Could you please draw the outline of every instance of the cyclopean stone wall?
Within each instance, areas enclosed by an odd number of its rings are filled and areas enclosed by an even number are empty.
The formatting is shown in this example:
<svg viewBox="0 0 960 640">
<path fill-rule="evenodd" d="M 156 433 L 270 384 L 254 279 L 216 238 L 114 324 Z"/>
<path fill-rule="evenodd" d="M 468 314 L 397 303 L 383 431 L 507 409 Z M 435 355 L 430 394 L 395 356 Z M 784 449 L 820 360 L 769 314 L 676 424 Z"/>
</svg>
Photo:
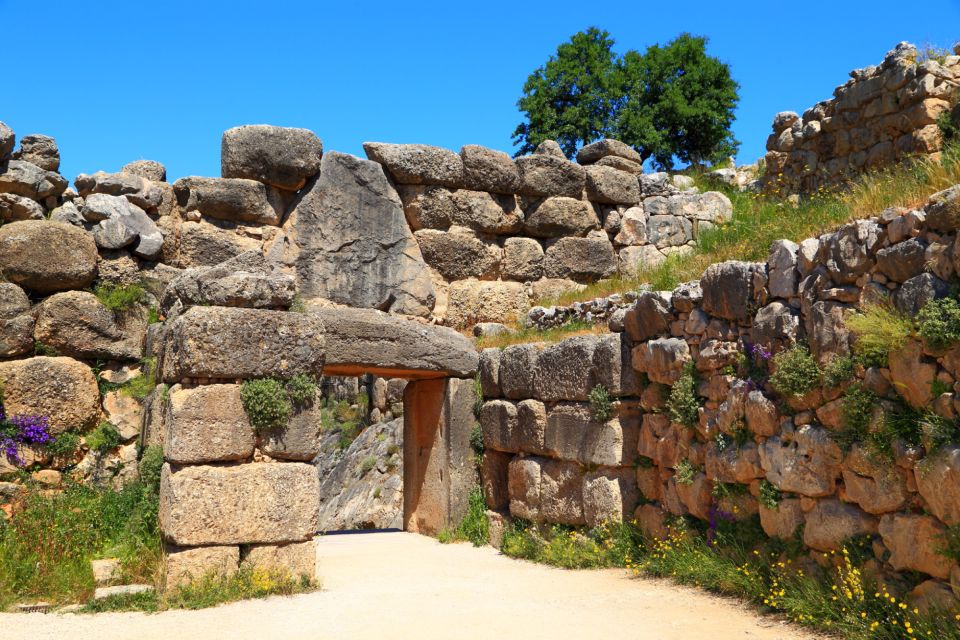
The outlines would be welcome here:
<svg viewBox="0 0 960 640">
<path fill-rule="evenodd" d="M 832 99 L 820 102 L 804 112 L 802 118 L 793 112 L 781 112 L 773 120 L 773 132 L 767 142 L 764 182 L 766 190 L 785 194 L 810 194 L 823 187 L 833 186 L 862 171 L 888 165 L 911 156 L 934 156 L 941 150 L 942 138 L 937 122 L 939 115 L 960 105 L 960 48 L 938 60 L 921 60 L 916 47 L 904 42 L 888 53 L 880 65 L 852 71 L 850 80 L 835 89 Z"/>
<path fill-rule="evenodd" d="M 926 582 L 919 590 L 952 599 L 951 590 L 960 590 L 960 571 L 954 561 L 939 554 L 941 533 L 960 522 L 960 441 L 936 448 L 892 440 L 893 461 L 858 442 L 845 451 L 834 438 L 844 427 L 844 401 L 852 388 L 867 388 L 877 396 L 876 419 L 900 403 L 953 420 L 960 414 L 960 346 L 938 351 L 913 338 L 890 354 L 888 367 L 858 367 L 847 381 L 819 386 L 802 398 L 778 395 L 763 374 L 749 376 L 748 361 L 770 374 L 772 355 L 803 341 L 821 364 L 849 354 L 854 339 L 844 319 L 867 301 L 889 300 L 896 309 L 912 318 L 926 301 L 948 295 L 948 282 L 960 272 L 957 240 L 960 186 L 934 196 L 923 210 L 890 210 L 798 244 L 783 240 L 773 244 L 767 263 L 727 262 L 710 266 L 699 281 L 684 283 L 671 292 L 641 292 L 633 305 L 609 318 L 610 334 L 572 337 L 556 344 L 522 344 L 481 352 L 480 377 L 485 401 L 479 414 L 484 436 L 483 485 L 494 525 L 508 515 L 537 522 L 582 525 L 634 519 L 651 535 L 664 536 L 671 517 L 688 515 L 708 522 L 757 515 L 767 535 L 787 539 L 798 536 L 817 561 L 857 534 L 873 536 L 874 572 L 916 571 Z M 695 372 L 696 425 L 673 423 L 666 404 L 672 389 L 691 366 Z M 609 419 L 597 420 L 588 394 L 602 384 L 615 402 Z M 762 481 L 781 494 L 774 509 L 757 502 Z"/>
<path fill-rule="evenodd" d="M 688 177 L 643 173 L 639 155 L 627 145 L 614 140 L 605 140 L 583 147 L 575 162 L 569 162 L 555 143 L 544 143 L 532 155 L 511 159 L 507 154 L 474 145 L 464 146 L 459 152 L 423 145 L 364 143 L 368 157 L 381 164 L 397 186 L 403 212 L 432 275 L 436 300 L 434 315 L 452 326 L 467 326 L 482 322 L 498 322 L 524 316 L 532 301 L 618 274 L 629 275 L 642 265 L 659 263 L 669 255 L 690 250 L 701 231 L 730 220 L 733 211 L 728 199 L 718 192 L 698 193 Z"/>
</svg>

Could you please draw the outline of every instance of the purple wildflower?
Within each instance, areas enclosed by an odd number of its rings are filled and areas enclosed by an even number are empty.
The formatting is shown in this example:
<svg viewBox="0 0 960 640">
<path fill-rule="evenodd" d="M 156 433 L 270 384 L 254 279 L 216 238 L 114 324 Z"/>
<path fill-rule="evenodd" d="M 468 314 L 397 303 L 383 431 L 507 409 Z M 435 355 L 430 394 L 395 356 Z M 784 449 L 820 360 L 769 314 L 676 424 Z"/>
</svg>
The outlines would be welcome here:
<svg viewBox="0 0 960 640">
<path fill-rule="evenodd" d="M 734 516 L 730 513 L 711 505 L 709 511 L 709 525 L 706 536 L 708 544 L 712 544 L 715 537 L 718 524 L 720 520 L 724 520 L 728 522 L 734 522 L 735 520 Z"/>
</svg>

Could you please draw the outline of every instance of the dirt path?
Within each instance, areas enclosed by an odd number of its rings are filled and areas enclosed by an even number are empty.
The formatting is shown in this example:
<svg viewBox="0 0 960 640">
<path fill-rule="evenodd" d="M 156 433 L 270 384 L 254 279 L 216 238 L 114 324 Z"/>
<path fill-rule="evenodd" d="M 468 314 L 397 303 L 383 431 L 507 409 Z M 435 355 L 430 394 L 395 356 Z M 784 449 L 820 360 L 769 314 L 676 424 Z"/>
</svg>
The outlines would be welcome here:
<svg viewBox="0 0 960 640">
<path fill-rule="evenodd" d="M 477 549 L 467 545 L 442 545 L 429 538 L 403 533 L 326 536 L 318 541 L 319 568 L 324 590 L 304 595 L 238 603 L 199 611 L 179 611 L 150 615 L 135 613 L 87 615 L 0 614 L 0 639 L 9 640 L 29 639 L 109 640 L 115 638 L 183 640 L 228 638 L 232 640 L 303 639 L 477 639 L 515 638 L 584 639 L 607 637 L 658 640 L 743 640 L 810 640 L 814 638 L 772 619 L 757 616 L 748 607 L 661 581 L 629 578 L 623 570 L 565 571 L 508 559 L 490 548 Z"/>
</svg>

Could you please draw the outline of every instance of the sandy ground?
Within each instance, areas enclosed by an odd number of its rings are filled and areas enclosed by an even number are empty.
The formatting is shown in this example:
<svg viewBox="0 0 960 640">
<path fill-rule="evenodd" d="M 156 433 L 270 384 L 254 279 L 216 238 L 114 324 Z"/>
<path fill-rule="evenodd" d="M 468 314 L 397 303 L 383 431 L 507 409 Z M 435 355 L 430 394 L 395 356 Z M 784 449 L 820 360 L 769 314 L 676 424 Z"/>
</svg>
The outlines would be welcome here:
<svg viewBox="0 0 960 640">
<path fill-rule="evenodd" d="M 150 615 L 135 613 L 84 615 L 30 614 L 0 614 L 0 640 L 31 639 L 107 640 L 117 638 L 184 640 L 226 638 L 232 640 L 303 639 L 454 639 L 537 638 L 586 640 L 603 637 L 660 640 L 728 639 L 775 640 L 810 640 L 814 638 L 771 617 L 759 617 L 749 607 L 663 581 L 631 578 L 622 570 L 566 571 L 508 559 L 490 548 L 477 549 L 465 544 L 442 545 L 430 538 L 400 532 L 328 536 L 318 539 L 318 560 L 323 589 L 317 593 L 236 603 L 199 611 L 176 611 Z"/>
</svg>

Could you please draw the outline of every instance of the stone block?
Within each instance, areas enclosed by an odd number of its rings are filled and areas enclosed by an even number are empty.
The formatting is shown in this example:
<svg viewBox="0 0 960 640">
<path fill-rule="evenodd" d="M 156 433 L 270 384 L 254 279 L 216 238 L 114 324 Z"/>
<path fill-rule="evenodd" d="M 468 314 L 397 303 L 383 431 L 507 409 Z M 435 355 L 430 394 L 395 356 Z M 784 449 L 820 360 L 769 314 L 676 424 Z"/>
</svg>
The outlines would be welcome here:
<svg viewBox="0 0 960 640">
<path fill-rule="evenodd" d="M 313 315 L 268 310 L 216 307 L 193 307 L 176 319 L 167 330 L 163 348 L 162 371 L 164 382 L 177 382 L 186 378 L 244 379 L 268 376 L 288 378 L 298 374 L 306 374 L 318 377 L 323 373 L 325 340 L 323 319 Z"/>
<path fill-rule="evenodd" d="M 887 514 L 880 519 L 879 529 L 884 545 L 891 553 L 889 562 L 896 571 L 919 571 L 940 579 L 949 579 L 956 562 L 937 552 L 944 544 L 943 537 L 948 529 L 932 516 L 905 514 Z"/>
<path fill-rule="evenodd" d="M 485 502 L 488 508 L 497 511 L 509 509 L 510 498 L 508 482 L 509 478 L 509 465 L 513 458 L 512 454 L 493 450 L 485 450 L 482 457 L 481 466 L 481 483 L 484 494 Z"/>
<path fill-rule="evenodd" d="M 0 362 L 0 384 L 3 388 L 5 409 L 8 415 L 22 415 L 45 416 L 49 419 L 50 432 L 54 435 L 70 430 L 86 431 L 96 426 L 100 416 L 100 397 L 96 378 L 88 365 L 68 357 L 40 357 Z"/>
<path fill-rule="evenodd" d="M 501 391 L 506 398 L 515 399 L 526 399 L 534 396 L 533 385 L 533 372 L 543 344 L 529 344 L 511 345 L 502 350 L 499 370 Z"/>
<path fill-rule="evenodd" d="M 416 144 L 397 144 L 370 142 L 364 142 L 363 147 L 369 159 L 384 166 L 398 184 L 428 184 L 459 188 L 464 186 L 464 165 L 459 155 L 450 150 L 428 145 Z"/>
<path fill-rule="evenodd" d="M 281 127 L 266 125 L 245 125 L 232 128 L 223 133 L 221 145 L 221 172 L 224 178 L 241 178 L 260 181 L 288 191 L 296 191 L 303 187 L 308 179 L 316 175 L 320 170 L 323 147 L 321 141 L 313 132 L 306 129 Z"/>
<path fill-rule="evenodd" d="M 519 282 L 499 281 L 480 281 L 473 279 L 452 282 L 448 291 L 448 305 L 446 317 L 447 324 L 457 327 L 463 327 L 482 322 L 496 322 L 503 323 L 512 322 L 526 313 L 530 305 L 530 299 L 523 284 Z"/>
<path fill-rule="evenodd" d="M 315 468 L 310 464 L 292 463 L 255 463 L 232 466 L 199 466 L 181 467 L 165 464 L 162 470 L 159 513 L 161 530 L 165 540 L 181 546 L 246 544 L 302 541 L 311 538 L 317 528 L 319 504 L 319 483 Z"/>
<path fill-rule="evenodd" d="M 834 499 L 817 500 L 816 506 L 806 515 L 803 539 L 805 545 L 818 551 L 839 551 L 844 543 L 850 538 L 861 535 L 874 534 L 878 533 L 878 519 L 865 513 L 854 505 L 846 504 Z"/>
<path fill-rule="evenodd" d="M 241 567 L 249 567 L 289 576 L 295 578 L 305 577 L 311 580 L 316 580 L 317 574 L 316 540 L 308 540 L 303 542 L 294 542 L 283 544 L 258 544 L 252 545 L 246 550 L 240 563 Z"/>
<path fill-rule="evenodd" d="M 479 414 L 479 421 L 481 426 L 485 448 L 500 451 L 515 453 L 519 452 L 519 443 L 520 435 L 517 422 L 517 407 L 515 403 L 505 400 L 491 400 L 483 404 Z"/>
<path fill-rule="evenodd" d="M 97 248 L 92 236 L 81 229 L 66 223 L 43 220 L 26 220 L 4 224 L 0 229 L 0 270 L 6 280 L 30 290 L 45 294 L 86 287 L 92 283 L 97 273 Z"/>
<path fill-rule="evenodd" d="M 635 509 L 639 495 L 637 489 L 635 472 L 630 468 L 604 469 L 589 473 L 584 477 L 583 498 L 584 515 L 587 525 L 595 527 L 608 523 L 624 522 Z"/>
<path fill-rule="evenodd" d="M 229 577 L 237 572 L 240 560 L 238 546 L 211 546 L 207 547 L 182 548 L 172 547 L 166 551 L 166 568 L 165 589 L 170 589 L 184 586 L 195 580 L 208 576 Z"/>
</svg>

